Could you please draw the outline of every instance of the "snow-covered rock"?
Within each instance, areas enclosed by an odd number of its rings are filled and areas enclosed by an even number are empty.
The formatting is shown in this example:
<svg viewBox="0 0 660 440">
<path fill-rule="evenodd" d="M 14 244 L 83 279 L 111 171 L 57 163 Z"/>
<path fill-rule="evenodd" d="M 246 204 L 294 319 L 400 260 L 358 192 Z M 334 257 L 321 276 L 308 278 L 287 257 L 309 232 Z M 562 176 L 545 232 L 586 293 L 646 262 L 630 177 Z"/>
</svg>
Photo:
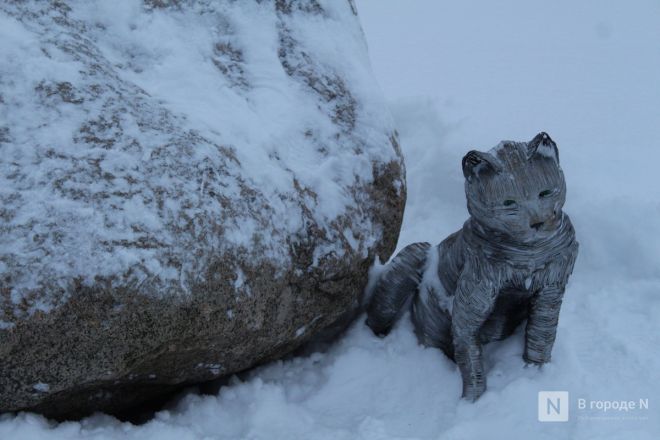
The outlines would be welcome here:
<svg viewBox="0 0 660 440">
<path fill-rule="evenodd" d="M 55 416 L 99 410 L 116 411 L 172 389 L 178 385 L 208 380 L 279 357 L 346 318 L 357 306 L 373 258 L 387 259 L 396 243 L 405 199 L 404 170 L 392 123 L 371 72 L 362 32 L 352 0 L 205 1 L 201 0 L 31 1 L 0 3 L 0 411 L 30 408 Z"/>
</svg>

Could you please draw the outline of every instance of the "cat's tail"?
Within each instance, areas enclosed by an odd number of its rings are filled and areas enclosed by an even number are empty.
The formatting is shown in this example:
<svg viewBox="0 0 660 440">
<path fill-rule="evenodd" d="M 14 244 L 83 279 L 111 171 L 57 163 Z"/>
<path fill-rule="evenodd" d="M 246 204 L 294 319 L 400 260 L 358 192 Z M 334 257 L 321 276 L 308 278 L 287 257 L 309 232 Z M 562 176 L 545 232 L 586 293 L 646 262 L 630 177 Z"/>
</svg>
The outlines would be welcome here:
<svg viewBox="0 0 660 440">
<path fill-rule="evenodd" d="M 386 266 L 375 283 L 370 295 L 367 306 L 367 319 L 366 324 L 372 329 L 375 334 L 382 336 L 387 335 L 411 297 L 415 294 L 422 279 L 428 251 L 431 247 L 430 243 L 422 242 L 409 245 L 399 252 Z"/>
</svg>

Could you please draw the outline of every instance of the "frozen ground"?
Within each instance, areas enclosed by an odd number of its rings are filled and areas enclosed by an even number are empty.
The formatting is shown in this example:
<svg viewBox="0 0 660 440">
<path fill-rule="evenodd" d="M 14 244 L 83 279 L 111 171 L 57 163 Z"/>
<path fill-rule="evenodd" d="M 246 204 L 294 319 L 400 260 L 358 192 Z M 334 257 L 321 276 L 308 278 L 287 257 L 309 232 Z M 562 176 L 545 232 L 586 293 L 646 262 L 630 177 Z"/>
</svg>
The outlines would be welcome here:
<svg viewBox="0 0 660 440">
<path fill-rule="evenodd" d="M 660 437 L 660 196 L 657 182 L 660 138 L 660 2 L 648 0 L 631 3 L 612 1 L 539 1 L 463 2 L 360 0 L 358 4 L 369 43 L 373 64 L 397 121 L 408 166 L 409 201 L 399 246 L 416 240 L 438 241 L 459 227 L 466 216 L 459 161 L 468 148 L 489 148 L 501 139 L 529 140 L 538 130 L 548 131 L 557 142 L 568 185 L 567 212 L 571 215 L 581 244 L 580 255 L 565 298 L 552 363 L 540 370 L 523 366 L 521 333 L 486 350 L 489 390 L 475 405 L 460 401 L 460 373 L 440 352 L 418 346 L 406 319 L 385 339 L 375 338 L 359 321 L 329 352 L 277 363 L 256 371 L 250 378 L 223 388 L 217 396 L 189 395 L 145 425 L 135 426 L 101 415 L 76 423 L 53 424 L 36 415 L 0 416 L 0 439 L 291 439 L 449 439 L 494 438 L 656 439 Z M 570 420 L 564 424 L 537 422 L 537 391 L 564 390 L 570 391 Z M 594 402 L 648 399 L 649 409 L 629 411 L 578 410 L 579 398 Z"/>
</svg>

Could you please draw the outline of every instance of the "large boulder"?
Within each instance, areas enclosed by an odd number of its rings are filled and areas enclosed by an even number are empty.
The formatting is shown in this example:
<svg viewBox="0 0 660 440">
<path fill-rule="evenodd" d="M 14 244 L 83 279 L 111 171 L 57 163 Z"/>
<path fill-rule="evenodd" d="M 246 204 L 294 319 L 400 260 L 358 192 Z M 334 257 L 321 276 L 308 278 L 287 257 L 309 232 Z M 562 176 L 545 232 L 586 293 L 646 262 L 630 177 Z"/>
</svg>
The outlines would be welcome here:
<svg viewBox="0 0 660 440">
<path fill-rule="evenodd" d="M 340 323 L 357 308 L 372 260 L 388 258 L 396 243 L 405 200 L 404 170 L 392 123 L 370 69 L 366 47 L 353 2 L 349 0 L 206 1 L 162 0 L 19 0 L 0 2 L 0 411 L 32 410 L 56 417 L 80 416 L 94 410 L 117 412 L 184 385 L 214 379 L 281 356 Z"/>
</svg>

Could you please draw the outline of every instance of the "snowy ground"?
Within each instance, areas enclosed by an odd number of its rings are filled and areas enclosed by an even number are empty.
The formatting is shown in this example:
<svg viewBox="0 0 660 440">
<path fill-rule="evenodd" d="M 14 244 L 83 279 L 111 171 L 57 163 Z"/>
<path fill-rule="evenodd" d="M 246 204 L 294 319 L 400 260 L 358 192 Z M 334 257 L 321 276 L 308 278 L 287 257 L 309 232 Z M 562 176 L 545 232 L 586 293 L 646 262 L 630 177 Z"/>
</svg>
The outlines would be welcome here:
<svg viewBox="0 0 660 440">
<path fill-rule="evenodd" d="M 528 140 L 540 130 L 548 131 L 557 142 L 568 185 L 567 211 L 573 220 L 582 248 L 565 299 L 552 363 L 541 369 L 523 367 L 521 334 L 487 348 L 488 391 L 475 405 L 460 401 L 460 377 L 456 367 L 438 351 L 418 346 L 406 319 L 385 339 L 374 338 L 360 320 L 329 352 L 281 362 L 259 369 L 245 380 L 223 388 L 217 396 L 188 395 L 145 425 L 134 426 L 100 414 L 77 423 L 53 424 L 36 415 L 0 416 L 0 439 L 223 439 L 228 438 L 267 439 L 505 438 L 660 439 L 660 192 L 656 179 L 660 147 L 660 2 L 645 0 L 630 3 L 614 1 L 539 1 L 463 2 L 360 0 L 358 5 L 369 43 L 374 68 L 397 121 L 407 162 L 409 199 L 399 246 L 418 240 L 437 242 L 458 228 L 466 217 L 459 160 L 469 148 L 487 149 L 502 139 Z M 565 423 L 542 423 L 537 420 L 537 392 L 545 389 L 570 391 L 570 420 Z M 636 401 L 648 399 L 649 409 L 628 411 L 589 409 L 589 401 Z M 587 409 L 579 410 L 577 399 L 586 399 Z"/>
</svg>

